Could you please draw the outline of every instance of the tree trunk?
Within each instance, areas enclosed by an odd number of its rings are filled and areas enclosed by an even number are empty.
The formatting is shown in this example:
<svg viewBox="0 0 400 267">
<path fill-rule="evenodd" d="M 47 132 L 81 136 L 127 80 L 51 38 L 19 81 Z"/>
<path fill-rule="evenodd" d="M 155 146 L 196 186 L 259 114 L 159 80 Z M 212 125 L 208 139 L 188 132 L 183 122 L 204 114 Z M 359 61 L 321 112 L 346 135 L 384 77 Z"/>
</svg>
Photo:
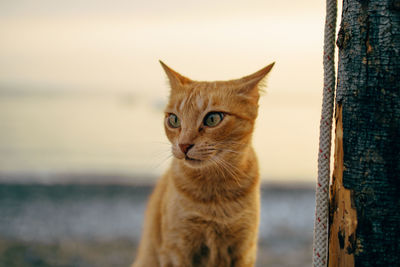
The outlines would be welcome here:
<svg viewBox="0 0 400 267">
<path fill-rule="evenodd" d="M 335 164 L 331 194 L 329 249 L 329 266 L 400 266 L 400 61 L 400 0 L 344 0 L 342 20 L 337 42 L 339 54 L 338 85 L 336 103 L 336 131 Z"/>
</svg>

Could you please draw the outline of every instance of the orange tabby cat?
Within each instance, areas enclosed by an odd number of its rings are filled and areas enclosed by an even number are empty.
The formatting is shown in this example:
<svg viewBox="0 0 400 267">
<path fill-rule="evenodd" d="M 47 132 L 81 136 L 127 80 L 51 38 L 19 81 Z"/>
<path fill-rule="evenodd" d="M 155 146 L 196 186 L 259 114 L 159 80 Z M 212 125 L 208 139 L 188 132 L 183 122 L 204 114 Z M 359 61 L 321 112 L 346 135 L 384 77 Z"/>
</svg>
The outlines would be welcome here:
<svg viewBox="0 0 400 267">
<path fill-rule="evenodd" d="M 217 267 L 232 266 L 253 266 L 256 258 L 257 240 L 259 216 L 259 174 L 256 156 L 251 144 L 251 138 L 258 111 L 259 85 L 262 79 L 270 72 L 274 63 L 251 75 L 236 80 L 208 82 L 194 81 L 179 74 L 161 62 L 170 82 L 171 90 L 170 99 L 165 111 L 165 128 L 166 134 L 172 145 L 173 160 L 171 166 L 158 183 L 149 201 L 144 224 L 143 234 L 134 267 L 176 267 L 199 266 Z"/>
</svg>

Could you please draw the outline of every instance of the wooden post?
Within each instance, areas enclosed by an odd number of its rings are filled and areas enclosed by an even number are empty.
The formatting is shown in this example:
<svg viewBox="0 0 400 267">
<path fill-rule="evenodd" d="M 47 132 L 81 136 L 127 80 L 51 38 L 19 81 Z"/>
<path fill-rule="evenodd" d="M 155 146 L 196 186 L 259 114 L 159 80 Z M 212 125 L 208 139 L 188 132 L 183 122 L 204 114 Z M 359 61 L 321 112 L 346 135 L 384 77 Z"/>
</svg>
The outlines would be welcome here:
<svg viewBox="0 0 400 267">
<path fill-rule="evenodd" d="M 400 0 L 344 0 L 342 20 L 337 42 L 339 49 L 338 87 L 337 91 L 336 108 L 335 165 L 331 189 L 330 206 L 329 266 L 400 266 Z"/>
</svg>

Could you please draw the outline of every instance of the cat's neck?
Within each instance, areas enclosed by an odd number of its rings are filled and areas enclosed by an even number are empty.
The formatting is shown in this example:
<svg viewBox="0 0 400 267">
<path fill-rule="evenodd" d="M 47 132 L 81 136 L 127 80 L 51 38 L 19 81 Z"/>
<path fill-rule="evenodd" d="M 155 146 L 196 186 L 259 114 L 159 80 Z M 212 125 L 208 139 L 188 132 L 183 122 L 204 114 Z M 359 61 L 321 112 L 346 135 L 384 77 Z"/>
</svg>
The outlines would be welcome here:
<svg viewBox="0 0 400 267">
<path fill-rule="evenodd" d="M 259 178 L 257 160 L 253 149 L 250 145 L 242 154 L 229 159 L 229 165 L 222 166 L 212 165 L 199 168 L 194 168 L 187 166 L 183 160 L 174 159 L 171 168 L 171 177 L 177 190 L 184 195 L 194 201 L 206 203 L 214 202 L 235 201 L 245 196 L 253 190 L 259 184 Z"/>
</svg>

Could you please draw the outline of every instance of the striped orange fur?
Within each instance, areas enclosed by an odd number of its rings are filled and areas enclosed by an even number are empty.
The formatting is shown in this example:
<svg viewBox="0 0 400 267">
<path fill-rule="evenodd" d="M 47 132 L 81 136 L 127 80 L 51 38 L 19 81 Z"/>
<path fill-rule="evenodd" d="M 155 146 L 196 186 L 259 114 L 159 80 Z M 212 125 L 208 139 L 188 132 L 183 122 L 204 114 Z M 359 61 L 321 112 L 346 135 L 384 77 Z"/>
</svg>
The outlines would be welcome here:
<svg viewBox="0 0 400 267">
<path fill-rule="evenodd" d="M 256 156 L 251 144 L 251 139 L 258 110 L 259 91 L 260 83 L 273 67 L 273 63 L 253 74 L 236 80 L 208 82 L 194 81 L 178 73 L 161 62 L 168 77 L 171 88 L 169 102 L 165 110 L 165 132 L 172 146 L 173 161 L 170 167 L 157 184 L 150 198 L 146 213 L 141 243 L 133 267 L 178 267 L 201 266 L 215 267 L 236 266 L 254 266 L 256 258 L 259 215 L 259 174 Z"/>
</svg>

